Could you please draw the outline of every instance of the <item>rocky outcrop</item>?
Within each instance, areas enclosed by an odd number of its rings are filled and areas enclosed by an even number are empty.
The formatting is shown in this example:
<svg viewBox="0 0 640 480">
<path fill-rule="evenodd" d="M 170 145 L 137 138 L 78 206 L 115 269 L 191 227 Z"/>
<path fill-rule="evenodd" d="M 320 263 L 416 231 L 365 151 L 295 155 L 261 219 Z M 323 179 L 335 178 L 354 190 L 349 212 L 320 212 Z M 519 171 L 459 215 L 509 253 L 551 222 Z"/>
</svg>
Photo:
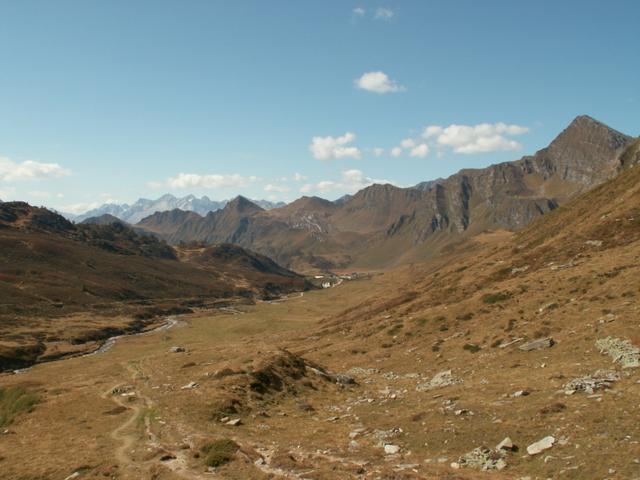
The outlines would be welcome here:
<svg viewBox="0 0 640 480">
<path fill-rule="evenodd" d="M 281 264 L 298 267 L 313 258 L 314 265 L 326 267 L 345 266 L 355 259 L 372 256 L 387 261 L 402 256 L 407 250 L 436 238 L 441 246 L 466 232 L 473 233 L 496 228 L 517 230 L 574 197 L 615 176 L 622 166 L 621 155 L 634 140 L 587 116 L 579 116 L 549 146 L 530 156 L 480 169 L 465 169 L 447 178 L 422 183 L 412 188 L 400 188 L 390 185 L 373 185 L 337 202 L 330 202 L 314 197 L 304 197 L 284 207 L 266 211 L 243 197 L 236 198 L 223 209 L 200 218 L 193 218 L 183 222 L 178 229 L 162 237 L 174 244 L 183 241 L 230 242 L 272 257 Z M 635 154 L 630 153 L 625 157 L 626 165 L 635 162 Z"/>
</svg>

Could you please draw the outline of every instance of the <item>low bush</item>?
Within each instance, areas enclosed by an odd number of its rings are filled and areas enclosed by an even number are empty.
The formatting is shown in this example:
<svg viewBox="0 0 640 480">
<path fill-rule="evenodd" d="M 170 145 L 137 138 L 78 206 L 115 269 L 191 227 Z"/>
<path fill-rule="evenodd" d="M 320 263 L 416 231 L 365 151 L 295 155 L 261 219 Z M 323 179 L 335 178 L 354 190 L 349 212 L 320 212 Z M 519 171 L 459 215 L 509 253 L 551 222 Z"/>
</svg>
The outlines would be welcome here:
<svg viewBox="0 0 640 480">
<path fill-rule="evenodd" d="M 500 292 L 496 293 L 492 293 L 483 295 L 482 298 L 483 303 L 488 304 L 492 304 L 500 302 L 507 300 L 511 298 L 511 293 L 507 292 Z"/>
<path fill-rule="evenodd" d="M 239 445 L 230 439 L 224 438 L 207 443 L 201 448 L 201 452 L 205 454 L 205 464 L 209 467 L 218 467 L 227 463 L 232 460 L 234 455 L 239 449 Z"/>
</svg>

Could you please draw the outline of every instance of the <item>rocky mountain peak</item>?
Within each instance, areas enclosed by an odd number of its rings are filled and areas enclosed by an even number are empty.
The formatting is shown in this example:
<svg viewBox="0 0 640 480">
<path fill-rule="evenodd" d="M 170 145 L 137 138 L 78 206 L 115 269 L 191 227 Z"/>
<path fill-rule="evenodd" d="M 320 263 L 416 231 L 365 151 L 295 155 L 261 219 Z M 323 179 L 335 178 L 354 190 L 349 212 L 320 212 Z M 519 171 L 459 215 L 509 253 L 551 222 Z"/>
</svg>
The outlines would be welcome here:
<svg viewBox="0 0 640 480">
<path fill-rule="evenodd" d="M 625 147 L 631 141 L 631 137 L 622 133 L 587 115 L 580 115 L 573 120 L 550 144 L 549 148 L 559 148 L 564 149 L 568 147 L 575 148 L 582 144 L 582 148 L 591 148 L 595 146 L 601 149 L 607 147 L 613 150 L 617 150 Z"/>
<path fill-rule="evenodd" d="M 223 210 L 228 211 L 235 211 L 244 214 L 248 214 L 265 210 L 245 197 L 239 195 L 227 203 Z"/>
</svg>

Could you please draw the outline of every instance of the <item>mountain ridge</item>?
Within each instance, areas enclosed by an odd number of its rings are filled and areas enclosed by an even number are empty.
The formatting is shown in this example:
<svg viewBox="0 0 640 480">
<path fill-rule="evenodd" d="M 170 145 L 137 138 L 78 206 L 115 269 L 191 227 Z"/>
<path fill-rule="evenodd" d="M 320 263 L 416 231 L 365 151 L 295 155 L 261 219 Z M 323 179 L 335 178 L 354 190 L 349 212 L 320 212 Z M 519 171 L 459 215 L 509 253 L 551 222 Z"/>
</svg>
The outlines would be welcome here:
<svg viewBox="0 0 640 480">
<path fill-rule="evenodd" d="M 471 235 L 490 229 L 516 230 L 578 195 L 615 176 L 621 168 L 621 153 L 635 140 L 586 115 L 577 116 L 546 148 L 514 161 L 498 163 L 484 168 L 464 169 L 446 178 L 423 183 L 408 188 L 374 184 L 336 203 L 303 197 L 286 206 L 265 211 L 253 209 L 242 212 L 222 209 L 201 219 L 190 219 L 163 238 L 172 243 L 195 241 L 236 243 L 244 247 L 260 252 L 296 269 L 316 269 L 358 267 L 380 267 L 431 255 L 460 235 Z"/>
<path fill-rule="evenodd" d="M 205 195 L 199 198 L 191 193 L 181 198 L 167 193 L 156 199 L 140 198 L 132 204 L 106 203 L 98 207 L 77 215 L 60 212 L 65 217 L 76 222 L 81 222 L 92 217 L 98 217 L 105 213 L 131 224 L 136 224 L 154 213 L 177 209 L 195 212 L 204 217 L 207 213 L 223 208 L 230 200 L 215 201 Z M 271 202 L 267 200 L 254 200 L 253 202 L 265 209 L 269 209 L 283 206 L 285 202 Z"/>
</svg>

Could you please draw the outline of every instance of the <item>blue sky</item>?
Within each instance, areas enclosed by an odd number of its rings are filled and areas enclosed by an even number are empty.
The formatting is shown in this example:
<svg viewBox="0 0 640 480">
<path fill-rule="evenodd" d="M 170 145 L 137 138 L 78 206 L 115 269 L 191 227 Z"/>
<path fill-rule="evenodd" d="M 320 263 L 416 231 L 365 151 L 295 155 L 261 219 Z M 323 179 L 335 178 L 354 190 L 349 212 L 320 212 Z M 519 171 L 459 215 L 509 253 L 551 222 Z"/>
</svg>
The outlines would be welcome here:
<svg viewBox="0 0 640 480">
<path fill-rule="evenodd" d="M 307 193 L 333 199 L 377 180 L 404 186 L 447 175 L 465 167 L 478 167 L 527 155 L 544 146 L 578 114 L 588 114 L 628 134 L 639 135 L 640 77 L 640 1 L 608 1 L 340 1 L 86 0 L 0 0 L 0 196 L 77 212 L 108 200 L 128 202 L 169 192 L 180 196 L 190 193 L 221 199 L 241 194 L 251 197 L 290 200 Z"/>
</svg>

